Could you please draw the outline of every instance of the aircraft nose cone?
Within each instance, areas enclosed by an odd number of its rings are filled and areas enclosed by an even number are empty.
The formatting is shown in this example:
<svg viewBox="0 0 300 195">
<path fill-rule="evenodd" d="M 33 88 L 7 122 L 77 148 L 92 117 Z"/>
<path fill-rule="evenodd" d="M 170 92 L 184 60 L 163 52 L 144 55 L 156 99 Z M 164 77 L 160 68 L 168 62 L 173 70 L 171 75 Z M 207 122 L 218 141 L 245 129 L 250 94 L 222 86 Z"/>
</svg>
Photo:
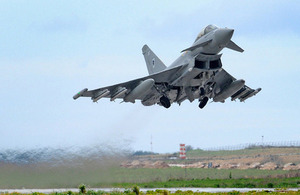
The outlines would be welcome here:
<svg viewBox="0 0 300 195">
<path fill-rule="evenodd" d="M 217 40 L 220 46 L 226 46 L 226 44 L 230 41 L 234 31 L 233 29 L 222 28 L 224 29 L 218 29 L 215 34 Z"/>
<path fill-rule="evenodd" d="M 234 29 L 229 29 L 225 28 L 227 29 L 222 29 L 223 33 L 227 36 L 231 38 L 234 32 Z"/>
</svg>

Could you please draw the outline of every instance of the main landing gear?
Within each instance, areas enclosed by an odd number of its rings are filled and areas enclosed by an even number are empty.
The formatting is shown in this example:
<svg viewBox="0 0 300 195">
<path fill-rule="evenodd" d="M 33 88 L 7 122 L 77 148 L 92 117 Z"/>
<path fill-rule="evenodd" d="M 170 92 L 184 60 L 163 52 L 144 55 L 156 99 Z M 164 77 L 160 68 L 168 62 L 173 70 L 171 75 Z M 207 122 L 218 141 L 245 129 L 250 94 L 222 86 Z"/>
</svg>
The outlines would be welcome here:
<svg viewBox="0 0 300 195">
<path fill-rule="evenodd" d="M 199 106 L 200 109 L 204 108 L 208 101 L 208 97 L 205 97 L 200 101 Z"/>
<path fill-rule="evenodd" d="M 165 107 L 165 108 L 169 108 L 171 105 L 170 101 L 166 96 L 162 96 L 160 99 L 160 101 L 161 105 Z"/>
</svg>

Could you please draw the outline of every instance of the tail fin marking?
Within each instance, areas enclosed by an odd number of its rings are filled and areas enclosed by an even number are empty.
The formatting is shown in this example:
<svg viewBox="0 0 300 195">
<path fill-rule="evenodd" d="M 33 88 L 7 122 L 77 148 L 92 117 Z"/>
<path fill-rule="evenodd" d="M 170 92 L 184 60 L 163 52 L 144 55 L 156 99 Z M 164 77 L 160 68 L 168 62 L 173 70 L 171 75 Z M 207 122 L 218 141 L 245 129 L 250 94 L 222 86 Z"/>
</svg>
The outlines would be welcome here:
<svg viewBox="0 0 300 195">
<path fill-rule="evenodd" d="M 149 74 L 149 75 L 162 71 L 167 68 L 166 67 L 165 64 L 159 59 L 147 45 L 144 45 L 142 49 L 142 50 L 145 60 Z"/>
</svg>

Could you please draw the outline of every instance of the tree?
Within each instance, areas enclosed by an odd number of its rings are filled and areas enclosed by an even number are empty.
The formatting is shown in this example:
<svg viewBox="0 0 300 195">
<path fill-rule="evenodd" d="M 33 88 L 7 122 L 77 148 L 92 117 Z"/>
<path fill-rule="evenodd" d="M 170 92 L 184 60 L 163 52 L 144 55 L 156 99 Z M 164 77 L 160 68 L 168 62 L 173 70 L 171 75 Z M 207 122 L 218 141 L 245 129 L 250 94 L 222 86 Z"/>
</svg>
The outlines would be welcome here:
<svg viewBox="0 0 300 195">
<path fill-rule="evenodd" d="M 86 188 L 85 184 L 80 184 L 78 188 L 79 188 L 79 192 L 82 194 L 85 194 L 86 192 Z"/>
<path fill-rule="evenodd" d="M 185 151 L 190 151 L 194 149 L 191 145 L 186 145 L 185 149 L 187 150 Z"/>
</svg>

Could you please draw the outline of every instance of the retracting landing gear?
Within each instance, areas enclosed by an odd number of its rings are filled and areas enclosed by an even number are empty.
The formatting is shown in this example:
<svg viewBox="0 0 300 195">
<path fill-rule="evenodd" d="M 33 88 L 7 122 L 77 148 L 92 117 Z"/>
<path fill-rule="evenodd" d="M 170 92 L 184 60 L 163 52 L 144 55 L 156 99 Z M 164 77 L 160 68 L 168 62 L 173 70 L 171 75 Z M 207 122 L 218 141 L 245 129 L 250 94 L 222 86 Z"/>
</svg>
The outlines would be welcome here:
<svg viewBox="0 0 300 195">
<path fill-rule="evenodd" d="M 201 86 L 199 95 L 201 96 L 205 95 L 205 89 L 202 87 Z"/>
<path fill-rule="evenodd" d="M 160 101 L 161 105 L 165 107 L 165 108 L 169 108 L 171 105 L 170 101 L 166 96 L 162 96 L 160 99 Z"/>
<path fill-rule="evenodd" d="M 208 97 L 205 97 L 200 101 L 199 106 L 200 109 L 204 108 L 208 101 Z"/>
</svg>

